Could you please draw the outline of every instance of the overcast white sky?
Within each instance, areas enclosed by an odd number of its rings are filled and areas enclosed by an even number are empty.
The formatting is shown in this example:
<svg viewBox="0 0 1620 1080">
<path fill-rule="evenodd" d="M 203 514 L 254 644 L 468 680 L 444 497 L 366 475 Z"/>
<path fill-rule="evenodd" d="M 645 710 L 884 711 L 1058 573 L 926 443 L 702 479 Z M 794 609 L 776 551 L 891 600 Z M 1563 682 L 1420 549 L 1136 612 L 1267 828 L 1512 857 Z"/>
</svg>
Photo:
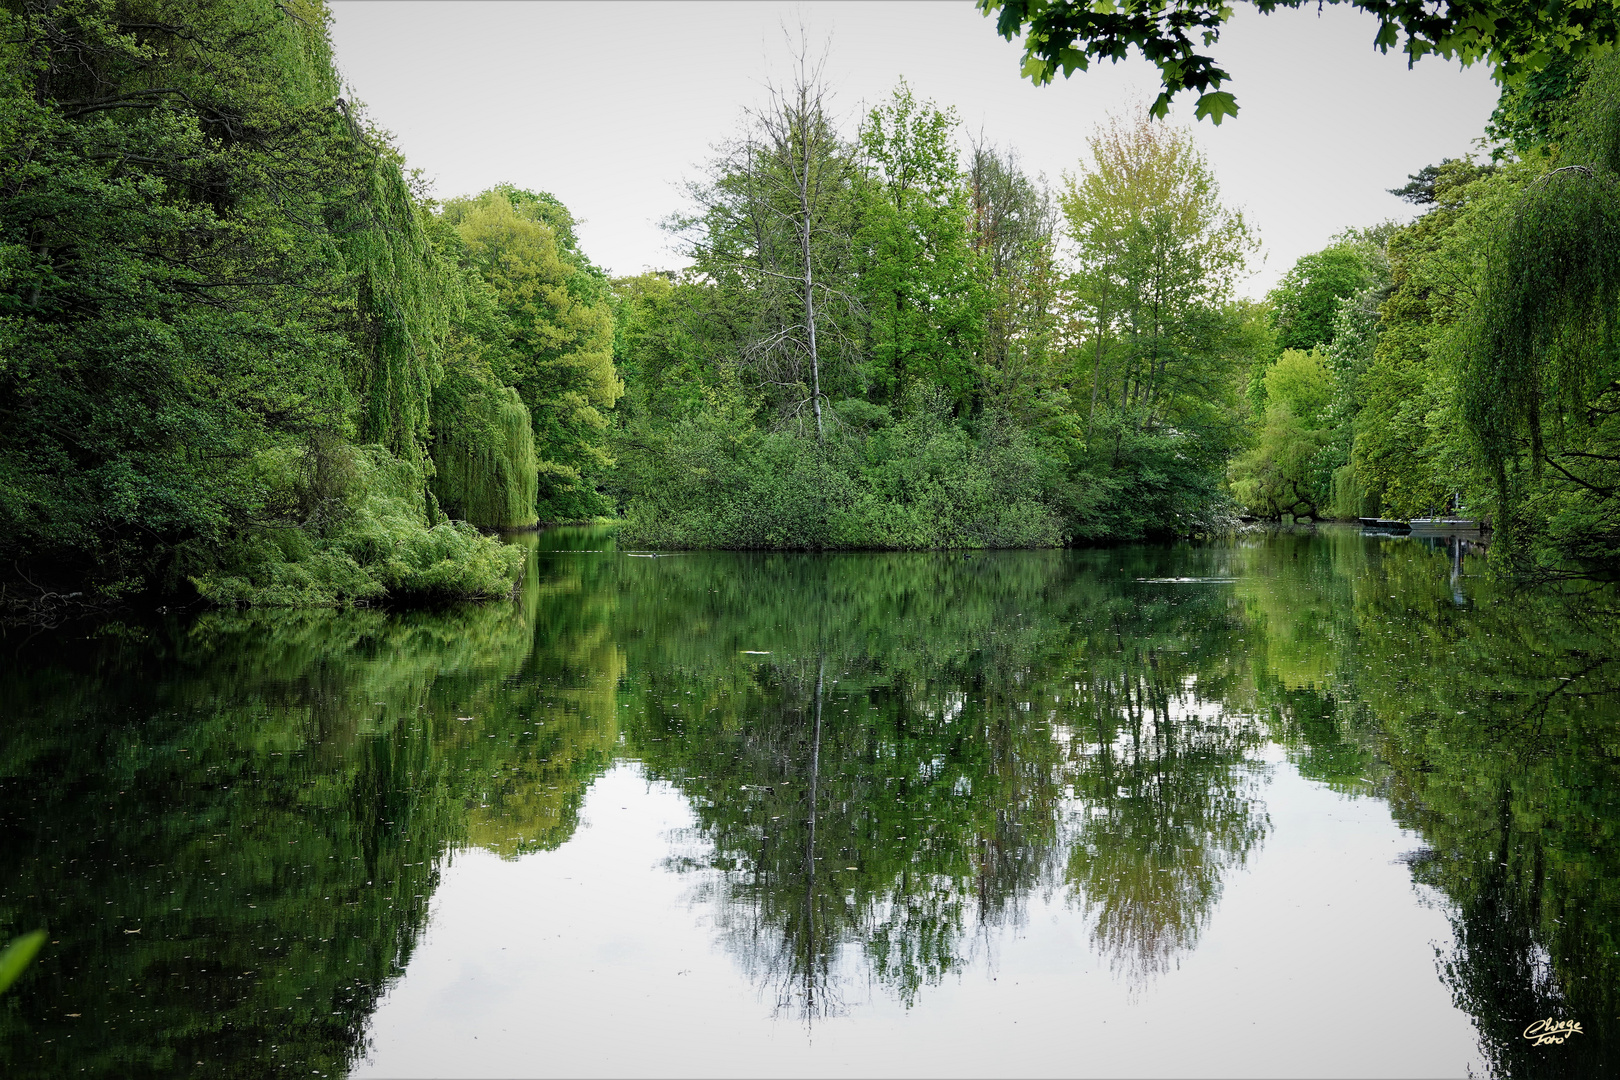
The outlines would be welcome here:
<svg viewBox="0 0 1620 1080">
<path fill-rule="evenodd" d="M 1080 165 L 1087 135 L 1107 113 L 1153 99 L 1156 71 L 1138 57 L 1037 88 L 1018 77 L 1020 46 L 1002 40 L 968 0 L 773 2 L 599 2 L 335 0 L 333 38 L 343 76 L 380 125 L 394 132 L 410 164 L 427 172 L 439 197 L 471 194 L 503 181 L 555 193 L 584 223 L 579 233 L 588 256 L 617 276 L 682 264 L 657 222 L 681 205 L 680 182 L 695 176 L 711 145 L 736 131 L 743 107 L 762 100 L 765 80 L 786 61 L 782 24 L 806 24 L 814 40 L 831 39 L 827 74 L 850 133 L 862 105 L 883 99 L 902 75 L 920 98 L 958 109 L 965 128 L 1018 151 L 1027 167 L 1054 182 Z M 1244 291 L 1261 296 L 1295 260 L 1346 227 L 1412 217 L 1413 208 L 1385 192 L 1428 163 L 1469 153 L 1495 103 L 1496 90 L 1482 66 L 1464 71 L 1431 56 L 1408 71 L 1404 57 L 1374 52 L 1375 19 L 1342 7 L 1259 15 L 1242 6 L 1214 53 L 1227 66 L 1242 112 L 1218 127 L 1191 119 L 1192 95 L 1179 102 L 1172 120 L 1192 126 L 1230 204 L 1242 208 L 1262 236 L 1264 259 Z"/>
</svg>

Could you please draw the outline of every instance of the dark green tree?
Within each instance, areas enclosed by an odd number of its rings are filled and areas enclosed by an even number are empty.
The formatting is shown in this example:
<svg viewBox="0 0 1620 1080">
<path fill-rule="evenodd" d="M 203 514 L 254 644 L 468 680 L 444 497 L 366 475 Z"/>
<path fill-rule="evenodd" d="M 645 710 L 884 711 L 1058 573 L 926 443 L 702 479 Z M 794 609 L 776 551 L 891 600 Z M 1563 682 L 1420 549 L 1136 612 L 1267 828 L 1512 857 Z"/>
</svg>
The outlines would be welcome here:
<svg viewBox="0 0 1620 1080">
<path fill-rule="evenodd" d="M 1044 182 L 1025 173 L 1013 151 L 1000 151 L 982 140 L 972 145 L 967 178 L 970 194 L 970 236 L 985 297 L 984 327 L 979 349 L 986 407 L 1008 414 L 1024 427 L 1065 430 L 1071 422 L 1062 385 L 1067 373 L 1057 335 L 1061 310 L 1061 271 L 1056 250 L 1057 208 Z"/>
<path fill-rule="evenodd" d="M 1333 339 L 1335 322 L 1340 303 L 1365 289 L 1371 282 L 1376 269 L 1368 263 L 1377 257 L 1376 252 L 1366 252 L 1356 236 L 1350 236 L 1322 250 L 1302 256 L 1284 276 L 1268 296 L 1278 348 L 1308 350 L 1328 345 Z"/>
<path fill-rule="evenodd" d="M 963 408 L 980 394 L 982 377 L 974 361 L 985 305 L 969 244 L 967 193 L 960 176 L 953 134 L 958 122 L 953 111 L 917 102 L 903 81 L 887 102 L 872 109 L 859 127 L 858 146 L 865 177 L 856 241 L 861 250 L 860 287 L 868 327 L 863 366 L 872 399 L 898 405 L 916 382 L 947 389 Z"/>
<path fill-rule="evenodd" d="M 1574 108 L 1556 167 L 1523 186 L 1502 216 L 1501 227 L 1488 240 L 1479 298 L 1462 359 L 1462 411 L 1492 474 L 1504 556 L 1524 573 L 1614 573 L 1620 552 L 1620 299 L 1620 61 L 1609 55 L 1595 64 Z"/>
<path fill-rule="evenodd" d="M 431 398 L 457 299 L 454 279 L 433 253 L 398 157 L 339 96 L 322 6 L 241 0 L 73 0 L 9 5 L 0 14 L 0 128 L 7 136 L 0 162 L 0 418 L 0 544 L 19 577 L 110 596 L 202 594 L 215 600 L 324 603 L 383 595 L 504 593 L 512 587 L 516 557 L 470 531 L 444 526 L 427 490 Z"/>
</svg>

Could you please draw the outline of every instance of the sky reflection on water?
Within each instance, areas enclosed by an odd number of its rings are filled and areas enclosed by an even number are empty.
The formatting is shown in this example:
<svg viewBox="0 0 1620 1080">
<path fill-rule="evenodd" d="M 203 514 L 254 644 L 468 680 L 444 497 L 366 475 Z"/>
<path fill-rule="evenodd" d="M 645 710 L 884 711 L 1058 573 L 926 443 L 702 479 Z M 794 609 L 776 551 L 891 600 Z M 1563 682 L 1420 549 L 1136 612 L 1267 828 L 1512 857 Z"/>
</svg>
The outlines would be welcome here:
<svg viewBox="0 0 1620 1080">
<path fill-rule="evenodd" d="M 684 799 L 627 763 L 597 781 L 569 846 L 508 863 L 480 853 L 459 856 L 436 896 L 430 928 L 403 980 L 383 1003 L 370 1029 L 374 1050 L 356 1076 L 703 1075 L 1361 1075 L 1454 1076 L 1483 1070 L 1472 1028 L 1435 975 L 1433 946 L 1449 942 L 1449 926 L 1435 904 L 1416 903 L 1409 873 L 1394 857 L 1414 844 L 1375 802 L 1344 800 L 1284 768 L 1265 791 L 1274 816 L 1286 821 L 1251 867 L 1234 878 L 1196 948 L 1156 978 L 1141 980 L 1097 953 L 1095 924 L 1060 891 L 1031 895 L 1018 926 L 983 927 L 960 970 L 931 988 L 909 1009 L 872 979 L 858 954 L 831 964 L 839 1011 L 813 1020 L 777 1009 L 768 988 L 750 980 L 709 902 L 663 864 L 693 820 Z"/>
</svg>

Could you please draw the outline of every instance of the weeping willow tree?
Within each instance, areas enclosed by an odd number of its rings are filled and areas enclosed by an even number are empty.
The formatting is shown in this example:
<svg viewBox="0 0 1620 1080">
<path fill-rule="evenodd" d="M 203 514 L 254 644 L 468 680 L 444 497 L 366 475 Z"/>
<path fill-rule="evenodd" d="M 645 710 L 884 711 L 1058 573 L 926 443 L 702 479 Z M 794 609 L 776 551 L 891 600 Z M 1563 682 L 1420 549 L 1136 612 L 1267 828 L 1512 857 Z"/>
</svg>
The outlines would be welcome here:
<svg viewBox="0 0 1620 1080">
<path fill-rule="evenodd" d="M 351 120 L 352 135 L 361 165 L 355 209 L 343 228 L 339 246 L 356 283 L 362 350 L 351 378 L 362 403 L 360 434 L 365 440 L 379 442 L 397 455 L 418 465 L 426 458 L 433 390 L 442 373 L 441 349 L 458 306 L 457 280 L 431 247 L 396 153 L 377 145 Z"/>
<path fill-rule="evenodd" d="M 437 469 L 432 487 L 441 507 L 452 517 L 483 527 L 525 527 L 537 523 L 538 465 L 531 416 L 515 387 L 493 386 L 452 368 L 434 396 L 434 410 L 438 426 L 432 450 Z"/>
<path fill-rule="evenodd" d="M 1488 251 L 1481 288 L 1462 363 L 1463 415 L 1495 478 L 1500 549 L 1516 572 L 1612 574 L 1620 560 L 1620 224 L 1620 55 L 1612 53 L 1594 61 L 1554 169 L 1524 187 Z"/>
</svg>

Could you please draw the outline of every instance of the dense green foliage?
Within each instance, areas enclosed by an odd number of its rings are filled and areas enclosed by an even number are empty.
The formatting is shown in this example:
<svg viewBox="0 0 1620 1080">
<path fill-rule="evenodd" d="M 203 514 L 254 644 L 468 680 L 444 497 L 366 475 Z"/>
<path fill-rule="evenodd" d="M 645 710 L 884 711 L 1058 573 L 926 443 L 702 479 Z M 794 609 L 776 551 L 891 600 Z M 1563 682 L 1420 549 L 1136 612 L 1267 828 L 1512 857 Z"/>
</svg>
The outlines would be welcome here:
<svg viewBox="0 0 1620 1080">
<path fill-rule="evenodd" d="M 1257 406 L 1255 445 L 1231 465 L 1232 491 L 1251 513 L 1342 517 L 1459 514 L 1482 518 L 1496 526 L 1498 567 L 1517 576 L 1613 575 L 1620 552 L 1620 353 L 1620 196 L 1620 55 L 1607 52 L 1548 84 L 1564 93 L 1503 137 L 1511 140 L 1500 166 L 1453 160 L 1423 169 L 1397 193 L 1425 209 L 1414 223 L 1347 233 L 1326 250 L 1302 258 L 1270 297 L 1279 344 L 1321 349 L 1326 367 L 1315 375 L 1329 396 L 1314 420 L 1271 398 L 1269 388 L 1292 352 L 1251 374 L 1251 399 Z M 1522 93 L 1504 94 L 1504 109 L 1522 108 Z"/>
<path fill-rule="evenodd" d="M 571 214 L 552 196 L 502 185 L 475 198 L 449 200 L 440 211 L 447 244 L 458 262 L 489 296 L 491 318 L 482 321 L 481 357 L 497 383 L 508 383 L 518 390 L 518 403 L 499 393 L 487 422 L 510 433 L 518 418 L 510 404 L 524 406 L 533 425 L 532 448 L 524 451 L 516 434 L 507 434 L 501 451 L 514 467 L 507 482 L 488 469 L 480 474 L 496 484 L 484 497 L 491 506 L 533 507 L 511 519 L 468 515 L 477 524 L 527 524 L 532 522 L 586 519 L 609 510 L 591 479 L 610 463 L 602 445 L 604 414 L 624 391 L 612 363 L 613 323 L 605 276 L 579 250 Z M 519 466 L 536 470 L 533 495 L 509 485 L 530 483 L 521 476 Z M 476 412 L 468 414 L 469 425 L 477 423 Z"/>
<path fill-rule="evenodd" d="M 1241 504 L 1269 518 L 1280 518 L 1285 514 L 1300 520 L 1323 516 L 1332 496 L 1331 479 L 1318 466 L 1329 434 L 1323 423 L 1330 400 L 1331 382 L 1325 359 L 1314 350 L 1307 352 L 1289 349 L 1264 371 L 1262 386 L 1264 392 L 1263 425 L 1256 444 L 1232 462 L 1232 492 Z"/>
<path fill-rule="evenodd" d="M 1091 540 L 1167 533 L 1187 535 L 1215 523 L 1225 507 L 1217 487 L 1227 455 L 1243 439 L 1235 408 L 1239 374 L 1258 363 L 1270 346 L 1250 306 L 1233 300 L 1232 291 L 1256 245 L 1241 215 L 1221 206 L 1217 183 L 1187 132 L 1168 129 L 1140 115 L 1130 121 L 1112 120 L 1090 139 L 1091 160 L 1082 175 L 1068 178 L 1059 203 L 1076 253 L 1070 285 L 1071 318 L 1083 327 L 1072 349 L 1071 396 L 1080 438 L 1069 455 L 1080 458 L 1068 505 L 1074 536 Z"/>
<path fill-rule="evenodd" d="M 454 517 L 496 526 L 517 527 L 535 524 L 539 466 L 535 453 L 531 416 L 515 388 L 492 385 L 449 369 L 436 394 L 435 409 L 440 421 L 433 452 L 437 467 L 433 488 L 441 506 Z"/>
<path fill-rule="evenodd" d="M 1496 501 L 1510 558 L 1543 570 L 1568 559 L 1580 568 L 1613 570 L 1620 539 L 1620 55 L 1594 64 L 1570 112 L 1551 168 L 1524 185 L 1504 208 L 1489 238 L 1479 300 L 1459 345 L 1463 410 L 1494 481 Z"/>
<path fill-rule="evenodd" d="M 861 180 L 855 241 L 862 256 L 858 286 L 865 311 L 864 380 L 874 401 L 898 402 L 912 385 L 920 382 L 939 387 L 959 400 L 967 400 L 977 388 L 975 354 L 985 313 L 984 282 L 975 270 L 969 235 L 968 190 L 961 177 L 953 133 L 958 121 L 953 113 L 918 104 L 903 81 L 889 102 L 871 110 L 857 133 L 859 159 L 866 167 Z"/>
<path fill-rule="evenodd" d="M 1270 344 L 1260 314 L 1231 295 L 1253 243 L 1241 217 L 1222 207 L 1216 182 L 1188 136 L 1137 116 L 1097 133 L 1085 170 L 1056 198 L 1008 153 L 975 145 L 962 167 L 953 114 L 917 100 L 904 84 L 862 119 L 852 140 L 839 139 L 820 110 L 821 87 L 803 83 L 781 94 L 714 162 L 688 213 L 673 220 L 695 263 L 674 281 L 660 274 L 618 282 L 620 366 L 629 387 L 613 443 L 618 471 L 609 484 L 622 503 L 629 542 L 676 547 L 878 548 L 1023 546 L 1194 533 L 1225 520 L 1224 463 L 1245 432 L 1234 411 L 1241 374 L 1263 362 Z M 1060 222 L 1081 251 L 1072 264 L 1057 257 Z"/>
<path fill-rule="evenodd" d="M 1362 292 L 1377 279 L 1387 235 L 1387 229 L 1362 232 L 1350 231 L 1328 248 L 1302 257 L 1283 277 L 1270 296 L 1272 306 L 1271 317 L 1279 348 L 1308 350 L 1329 344 L 1334 339 L 1336 318 L 1341 302 Z"/>
<path fill-rule="evenodd" d="M 1310 423 L 1288 405 L 1267 401 L 1267 356 L 1249 372 L 1249 446 L 1230 460 L 1230 490 L 1243 510 L 1266 517 L 1468 514 L 1499 527 L 1498 566 L 1516 575 L 1614 574 L 1620 551 L 1620 419 L 1614 327 L 1620 317 L 1615 132 L 1620 129 L 1620 19 L 1613 4 L 1419 3 L 1349 0 L 1381 21 L 1375 47 L 1492 64 L 1503 95 L 1486 131 L 1501 168 L 1451 160 L 1423 169 L 1395 193 L 1427 209 L 1418 222 L 1343 233 L 1331 246 L 1300 259 L 1268 299 L 1277 349 L 1324 350 L 1333 393 L 1325 415 Z M 1174 93 L 1199 91 L 1197 115 L 1218 122 L 1238 108 L 1222 87 L 1230 76 L 1199 48 L 1214 44 L 1233 7 L 1138 0 L 1103 6 L 1041 0 L 982 0 L 1004 38 L 1025 37 L 1024 74 L 1039 84 L 1138 49 L 1160 68 L 1164 87 L 1151 112 L 1164 117 Z M 1254 0 L 1260 12 L 1303 6 L 1293 0 Z"/>
<path fill-rule="evenodd" d="M 340 96 L 320 4 L 237 0 L 72 0 L 64 4 L 14 3 L 0 9 L 0 417 L 0 552 L 23 596 L 53 589 L 103 596 L 201 597 L 220 603 L 327 604 L 361 600 L 503 595 L 512 589 L 522 556 L 471 526 L 531 525 L 538 517 L 592 514 L 600 502 L 564 497 L 582 462 L 602 463 L 597 405 L 615 396 L 605 284 L 578 252 L 567 211 L 548 197 L 508 191 L 513 206 L 545 205 L 524 218 L 553 247 L 516 285 L 478 263 L 479 237 L 464 240 L 413 194 L 398 156 Z M 567 290 L 584 274 L 584 307 L 548 295 L 534 312 L 535 289 Z"/>
<path fill-rule="evenodd" d="M 1061 542 L 1060 520 L 1042 499 L 1041 471 L 1046 465 L 1024 434 L 996 415 L 981 417 L 977 440 L 951 419 L 946 402 L 913 393 L 909 407 L 895 420 L 881 409 L 872 420 L 852 403 L 834 411 L 841 426 L 823 442 L 761 430 L 737 415 L 707 413 L 669 426 L 622 453 L 627 465 L 652 457 L 657 471 L 629 504 L 625 542 L 668 547 L 774 548 L 891 548 L 1052 546 Z M 854 428 L 863 419 L 874 426 Z"/>
<path fill-rule="evenodd" d="M 990 145 L 953 149 L 953 113 L 918 101 L 904 83 L 842 141 L 819 105 L 826 92 L 804 68 L 714 161 L 688 212 L 672 221 L 695 262 L 688 272 L 616 282 L 618 359 L 630 386 L 613 435 L 617 471 L 606 484 L 627 517 L 628 541 L 656 546 L 812 548 L 974 546 L 1088 542 L 1209 532 L 1236 511 L 1283 520 L 1460 514 L 1518 528 L 1497 561 L 1509 573 L 1609 573 L 1620 548 L 1620 457 L 1613 452 L 1614 205 L 1610 152 L 1619 107 L 1612 54 L 1599 50 L 1507 87 L 1499 111 L 1500 165 L 1452 159 L 1419 171 L 1399 194 L 1424 210 L 1414 222 L 1347 229 L 1291 268 L 1261 306 L 1233 297 L 1256 243 L 1241 217 L 1222 207 L 1216 181 L 1188 135 L 1139 115 L 1099 127 L 1080 170 L 1053 193 Z"/>
</svg>

